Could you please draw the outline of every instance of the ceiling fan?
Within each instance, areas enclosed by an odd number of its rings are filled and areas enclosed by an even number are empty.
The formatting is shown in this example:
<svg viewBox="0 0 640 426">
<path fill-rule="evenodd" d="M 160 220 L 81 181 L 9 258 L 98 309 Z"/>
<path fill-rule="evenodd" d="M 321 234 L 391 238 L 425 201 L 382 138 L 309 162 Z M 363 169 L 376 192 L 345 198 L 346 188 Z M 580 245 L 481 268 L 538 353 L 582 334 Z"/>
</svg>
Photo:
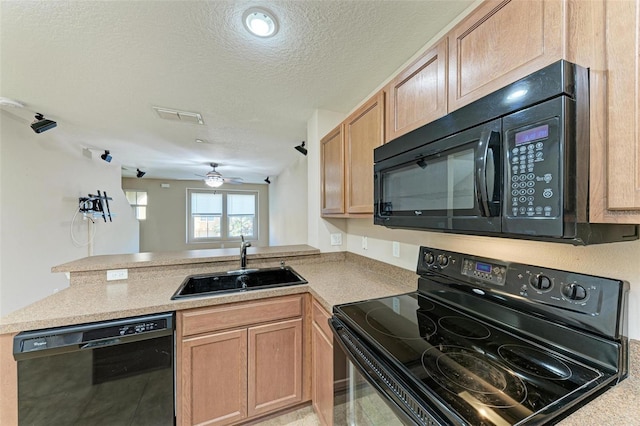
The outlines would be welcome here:
<svg viewBox="0 0 640 426">
<path fill-rule="evenodd" d="M 204 177 L 204 181 L 206 185 L 216 188 L 221 186 L 223 183 L 234 184 L 242 184 L 244 179 L 237 177 L 224 177 L 215 169 L 220 165 L 216 163 L 209 163 L 213 170 L 204 175 L 197 175 Z"/>
</svg>

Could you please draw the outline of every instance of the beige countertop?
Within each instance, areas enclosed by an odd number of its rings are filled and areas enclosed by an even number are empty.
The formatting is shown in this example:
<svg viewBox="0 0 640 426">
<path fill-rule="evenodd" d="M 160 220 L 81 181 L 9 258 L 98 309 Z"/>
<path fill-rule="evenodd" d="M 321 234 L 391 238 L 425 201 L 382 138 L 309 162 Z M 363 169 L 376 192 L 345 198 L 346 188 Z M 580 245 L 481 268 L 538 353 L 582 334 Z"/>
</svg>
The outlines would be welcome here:
<svg viewBox="0 0 640 426">
<path fill-rule="evenodd" d="M 182 265 L 227 261 L 237 261 L 239 257 L 239 248 L 226 248 L 222 249 L 192 250 L 169 252 L 151 252 L 111 255 L 100 255 L 87 257 L 76 260 L 52 267 L 52 272 L 69 272 L 94 271 L 112 269 L 135 268 Z M 317 249 L 306 245 L 291 245 L 287 246 L 249 247 L 246 252 L 249 259 L 267 259 L 273 257 L 317 255 L 321 252 Z"/>
<path fill-rule="evenodd" d="M 169 269 L 166 273 L 153 274 L 153 278 L 96 283 L 77 284 L 0 319 L 0 334 L 17 332 L 26 330 L 60 326 L 168 311 L 186 309 L 291 294 L 309 292 L 330 312 L 332 305 L 414 291 L 417 285 L 417 275 L 413 272 L 351 254 L 339 253 L 328 255 L 320 255 L 317 250 L 306 246 L 292 246 L 292 250 L 264 252 L 263 266 L 267 266 L 285 253 L 292 255 L 298 253 L 300 257 L 289 258 L 287 264 L 292 267 L 307 280 L 309 284 L 174 301 L 170 299 L 185 277 L 185 269 Z M 640 420 L 640 342 L 632 340 L 630 355 L 630 376 L 622 382 L 559 423 L 563 426 L 608 425 L 638 425 Z M 181 264 L 176 253 L 143 257 L 124 255 L 116 259 L 83 259 L 58 266 L 59 271 L 93 271 L 130 266 L 147 261 L 150 267 Z M 205 256 L 195 256 L 197 264 L 203 258 L 205 262 L 230 260 L 237 261 L 237 249 L 225 254 L 219 251 Z"/>
</svg>

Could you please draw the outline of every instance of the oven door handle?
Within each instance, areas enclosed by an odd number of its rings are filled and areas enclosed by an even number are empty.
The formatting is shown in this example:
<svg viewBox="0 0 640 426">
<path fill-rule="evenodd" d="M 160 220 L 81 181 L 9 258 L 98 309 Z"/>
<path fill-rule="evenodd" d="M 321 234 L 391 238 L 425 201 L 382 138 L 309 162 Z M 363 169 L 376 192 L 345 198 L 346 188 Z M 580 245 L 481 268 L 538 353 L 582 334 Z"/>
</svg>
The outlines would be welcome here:
<svg viewBox="0 0 640 426">
<path fill-rule="evenodd" d="M 476 179 L 478 191 L 478 200 L 483 216 L 488 217 L 494 217 L 499 215 L 500 205 L 494 201 L 494 196 L 496 185 L 501 185 L 500 178 L 500 133 L 492 130 L 481 133 L 478 149 L 482 155 L 477 157 L 476 162 L 477 168 Z M 491 176 L 487 176 L 488 172 Z"/>
</svg>

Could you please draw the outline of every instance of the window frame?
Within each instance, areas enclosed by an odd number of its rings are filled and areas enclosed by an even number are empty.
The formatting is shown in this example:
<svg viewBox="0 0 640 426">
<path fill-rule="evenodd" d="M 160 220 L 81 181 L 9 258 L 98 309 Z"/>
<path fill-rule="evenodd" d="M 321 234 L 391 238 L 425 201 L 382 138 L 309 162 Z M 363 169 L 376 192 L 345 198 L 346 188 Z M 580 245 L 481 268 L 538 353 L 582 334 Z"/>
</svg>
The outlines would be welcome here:
<svg viewBox="0 0 640 426">
<path fill-rule="evenodd" d="M 136 220 L 143 221 L 147 219 L 148 207 L 148 202 L 149 194 L 147 190 L 139 189 L 123 189 L 124 193 L 128 203 L 132 207 Z M 137 204 L 138 198 L 138 193 L 144 193 L 147 199 L 147 204 Z M 131 204 L 127 195 L 127 193 L 136 193 L 136 204 Z M 144 217 L 142 218 L 138 217 L 139 208 L 144 208 Z"/>
<path fill-rule="evenodd" d="M 259 190 L 226 190 L 202 188 L 186 188 L 186 244 L 199 244 L 217 242 L 232 242 L 241 241 L 241 237 L 229 237 L 228 203 L 227 199 L 229 194 L 248 195 L 254 195 L 254 218 L 253 235 L 244 235 L 245 241 L 257 241 L 259 238 L 259 224 L 260 220 L 259 205 Z M 211 237 L 199 238 L 194 236 L 194 223 L 192 211 L 192 194 L 199 193 L 222 194 L 222 210 L 220 228 L 220 237 Z"/>
</svg>

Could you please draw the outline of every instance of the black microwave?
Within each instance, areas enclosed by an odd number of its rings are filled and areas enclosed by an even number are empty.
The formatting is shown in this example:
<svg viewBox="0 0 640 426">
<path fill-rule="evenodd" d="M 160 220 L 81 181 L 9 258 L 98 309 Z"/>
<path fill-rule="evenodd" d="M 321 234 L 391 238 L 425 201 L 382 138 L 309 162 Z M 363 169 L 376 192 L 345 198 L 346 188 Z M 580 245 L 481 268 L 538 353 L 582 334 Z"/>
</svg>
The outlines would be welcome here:
<svg viewBox="0 0 640 426">
<path fill-rule="evenodd" d="M 388 227 L 566 242 L 580 245 L 638 239 L 638 226 L 623 224 L 597 224 L 588 222 L 589 170 L 589 81 L 588 70 L 566 61 L 558 61 L 518 81 L 374 150 L 374 223 Z"/>
</svg>

